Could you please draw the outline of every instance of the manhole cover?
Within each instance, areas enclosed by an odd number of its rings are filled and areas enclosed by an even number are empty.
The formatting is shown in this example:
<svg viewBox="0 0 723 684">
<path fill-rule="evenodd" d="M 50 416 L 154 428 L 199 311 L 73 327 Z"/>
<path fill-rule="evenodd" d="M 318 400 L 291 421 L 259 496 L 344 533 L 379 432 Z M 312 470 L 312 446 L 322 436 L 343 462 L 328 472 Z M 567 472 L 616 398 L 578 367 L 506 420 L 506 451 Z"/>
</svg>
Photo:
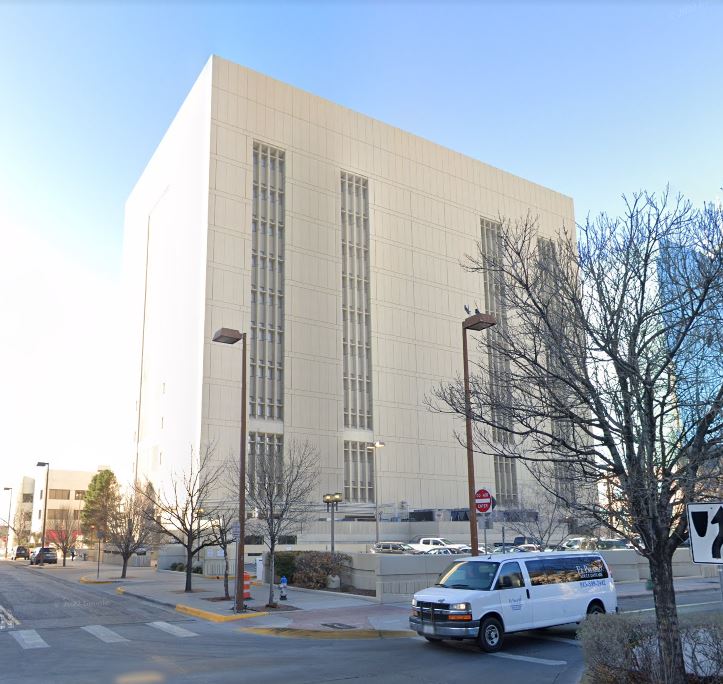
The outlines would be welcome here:
<svg viewBox="0 0 723 684">
<path fill-rule="evenodd" d="M 355 629 L 355 626 L 349 625 L 342 623 L 322 623 L 322 626 L 327 627 L 333 629 L 344 630 Z"/>
</svg>

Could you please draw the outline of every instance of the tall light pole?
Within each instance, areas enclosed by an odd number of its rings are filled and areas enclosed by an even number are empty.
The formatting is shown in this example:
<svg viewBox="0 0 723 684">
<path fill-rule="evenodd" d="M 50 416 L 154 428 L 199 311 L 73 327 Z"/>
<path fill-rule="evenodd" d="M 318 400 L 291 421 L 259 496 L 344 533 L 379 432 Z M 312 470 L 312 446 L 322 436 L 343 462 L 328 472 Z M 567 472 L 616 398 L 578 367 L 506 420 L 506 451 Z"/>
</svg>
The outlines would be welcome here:
<svg viewBox="0 0 723 684">
<path fill-rule="evenodd" d="M 246 472 L 246 426 L 247 420 L 246 387 L 247 343 L 246 333 L 242 333 L 236 329 L 220 328 L 213 336 L 212 341 L 232 345 L 241 340 L 242 344 L 241 385 L 241 417 L 239 471 L 239 538 L 237 542 L 236 575 L 235 601 L 234 608 L 235 612 L 242 612 L 244 604 L 243 591 L 243 582 L 245 547 L 245 498 Z"/>
<path fill-rule="evenodd" d="M 339 502 L 342 502 L 342 494 L 338 492 L 333 494 L 323 494 L 323 500 L 327 508 L 327 512 L 331 511 L 331 553 L 335 553 L 335 538 L 334 534 L 335 512 L 338 508 Z"/>
<path fill-rule="evenodd" d="M 476 313 L 463 320 L 462 324 L 463 334 L 463 354 L 466 432 L 467 467 L 468 471 L 468 494 L 471 552 L 473 556 L 479 555 L 477 520 L 477 514 L 475 500 L 475 483 L 472 427 L 471 404 L 469 378 L 467 336 L 467 330 L 481 331 L 496 325 L 496 320 L 492 315 Z"/>
<path fill-rule="evenodd" d="M 385 442 L 377 441 L 373 445 L 369 445 L 367 449 L 373 452 L 374 485 L 375 509 L 375 543 L 379 544 L 379 510 L 378 506 L 379 496 L 377 470 L 378 460 L 376 455 L 377 451 L 385 446 Z"/>
<path fill-rule="evenodd" d="M 44 565 L 44 554 L 43 550 L 45 547 L 46 523 L 47 513 L 48 487 L 49 477 L 49 462 L 37 462 L 37 467 L 46 467 L 46 477 L 44 497 L 44 507 L 41 542 L 41 551 L 39 552 L 40 560 L 39 565 Z"/>
<path fill-rule="evenodd" d="M 12 497 L 13 487 L 4 487 L 4 491 L 10 491 L 9 497 L 7 527 L 6 545 L 5 552 L 5 559 L 7 559 L 8 554 L 8 550 L 10 538 L 10 519 L 11 511 Z"/>
</svg>

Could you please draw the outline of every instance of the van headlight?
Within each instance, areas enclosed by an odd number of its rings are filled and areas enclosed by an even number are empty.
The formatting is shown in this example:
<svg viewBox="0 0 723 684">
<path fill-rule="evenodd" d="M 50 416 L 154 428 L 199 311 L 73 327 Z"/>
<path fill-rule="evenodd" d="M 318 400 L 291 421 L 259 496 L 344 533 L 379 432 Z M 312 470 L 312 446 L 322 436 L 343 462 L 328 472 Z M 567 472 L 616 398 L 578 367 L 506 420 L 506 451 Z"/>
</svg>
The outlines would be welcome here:
<svg viewBox="0 0 723 684">
<path fill-rule="evenodd" d="M 412 601 L 412 607 L 416 607 L 417 606 L 417 602 L 416 598 L 413 598 Z"/>
<path fill-rule="evenodd" d="M 465 602 L 463 603 L 455 603 L 450 605 L 450 609 L 452 610 L 467 611 L 471 610 L 471 608 L 470 603 Z"/>
</svg>

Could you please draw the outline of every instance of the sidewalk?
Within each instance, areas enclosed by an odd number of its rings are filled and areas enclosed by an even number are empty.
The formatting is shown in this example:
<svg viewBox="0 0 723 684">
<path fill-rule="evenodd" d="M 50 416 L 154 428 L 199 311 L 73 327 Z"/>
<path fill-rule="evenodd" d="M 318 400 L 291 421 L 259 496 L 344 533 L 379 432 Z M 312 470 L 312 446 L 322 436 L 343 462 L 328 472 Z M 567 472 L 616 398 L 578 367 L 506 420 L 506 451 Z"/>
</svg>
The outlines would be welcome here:
<svg viewBox="0 0 723 684">
<path fill-rule="evenodd" d="M 116 585 L 115 592 L 172 608 L 184 614 L 216 622 L 240 621 L 239 628 L 256 633 L 298 637 L 311 636 L 315 638 L 389 638 L 411 636 L 416 634 L 408 629 L 409 603 L 379 604 L 373 598 L 342 593 L 288 587 L 286 601 L 280 601 L 278 588 L 274 589 L 278 609 L 266 609 L 269 591 L 268 584 L 251 584 L 251 599 L 246 601 L 247 611 L 236 615 L 232 610 L 232 601 L 223 599 L 223 580 L 193 575 L 193 593 L 184 593 L 185 574 L 173 571 L 158 571 L 154 568 L 128 568 L 128 579 L 120 580 L 120 566 L 101 566 L 100 583 Z M 58 566 L 32 567 L 29 571 L 52 573 L 59 579 L 96 584 L 96 565 L 90 562 L 76 561 L 66 567 Z M 684 578 L 673 581 L 677 593 L 718 589 L 718 578 Z M 615 583 L 619 599 L 653 595 L 651 590 L 646 590 L 644 581 Z M 230 577 L 229 588 L 233 594 L 234 580 Z"/>
</svg>

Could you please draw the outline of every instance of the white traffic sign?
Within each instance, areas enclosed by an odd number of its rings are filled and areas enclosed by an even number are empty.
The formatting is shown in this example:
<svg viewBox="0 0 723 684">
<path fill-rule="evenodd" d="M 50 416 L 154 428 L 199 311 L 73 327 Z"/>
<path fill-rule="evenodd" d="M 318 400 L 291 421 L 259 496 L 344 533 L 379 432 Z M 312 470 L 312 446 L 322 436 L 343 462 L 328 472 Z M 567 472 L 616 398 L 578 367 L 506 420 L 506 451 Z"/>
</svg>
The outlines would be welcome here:
<svg viewBox="0 0 723 684">
<path fill-rule="evenodd" d="M 723 502 L 706 503 L 688 504 L 687 509 L 690 543 L 694 563 L 711 564 L 723 564 L 722 552 L 723 538 Z"/>
</svg>

